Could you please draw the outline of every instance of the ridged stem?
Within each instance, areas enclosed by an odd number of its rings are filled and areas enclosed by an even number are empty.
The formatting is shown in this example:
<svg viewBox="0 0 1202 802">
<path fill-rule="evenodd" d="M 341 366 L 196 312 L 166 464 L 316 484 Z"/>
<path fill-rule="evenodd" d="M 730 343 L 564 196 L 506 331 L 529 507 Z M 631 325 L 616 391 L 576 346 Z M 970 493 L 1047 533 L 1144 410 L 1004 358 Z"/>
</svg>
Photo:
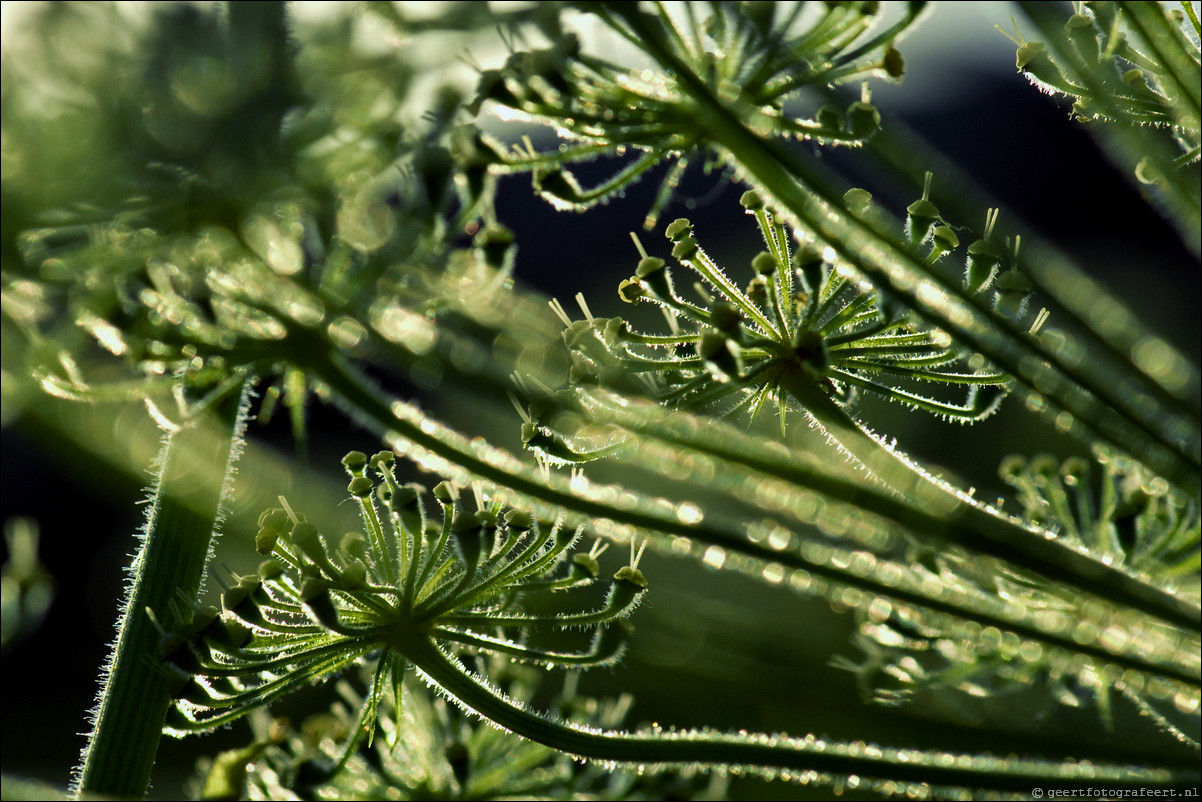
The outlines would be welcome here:
<svg viewBox="0 0 1202 802">
<path fill-rule="evenodd" d="M 148 611 L 167 628 L 174 622 L 170 606 L 181 592 L 189 601 L 197 598 L 215 527 L 219 523 L 225 490 L 240 449 L 247 402 L 246 387 L 217 402 L 215 415 L 186 423 L 166 436 L 159 458 L 159 470 L 138 552 L 130 568 L 131 583 L 118 620 L 118 635 L 104 673 L 92 730 L 78 766 L 73 790 L 81 797 L 142 798 L 146 794 L 170 699 L 166 675 L 157 664 L 160 635 Z"/>
</svg>

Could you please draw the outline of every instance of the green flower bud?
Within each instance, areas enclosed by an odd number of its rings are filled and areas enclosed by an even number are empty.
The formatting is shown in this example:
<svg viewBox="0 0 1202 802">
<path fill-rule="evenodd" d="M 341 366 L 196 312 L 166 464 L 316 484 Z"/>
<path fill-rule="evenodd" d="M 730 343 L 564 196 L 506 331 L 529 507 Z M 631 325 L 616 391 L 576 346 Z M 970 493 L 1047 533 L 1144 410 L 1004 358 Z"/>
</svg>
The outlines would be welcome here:
<svg viewBox="0 0 1202 802">
<path fill-rule="evenodd" d="M 926 198 L 924 193 L 924 197 L 907 206 L 906 233 L 911 244 L 916 245 L 926 241 L 932 234 L 936 224 L 942 222 L 941 214 L 935 204 Z"/>
<path fill-rule="evenodd" d="M 667 263 L 661 258 L 648 256 L 641 259 L 636 268 L 635 276 L 639 278 L 646 278 L 665 269 Z"/>
<path fill-rule="evenodd" d="M 473 516 L 457 516 L 452 525 L 452 530 L 455 535 L 454 544 L 463 562 L 466 571 L 469 575 L 476 570 L 484 545 L 484 531 Z M 461 517 L 465 520 L 460 521 Z"/>
<path fill-rule="evenodd" d="M 370 458 L 370 465 L 379 473 L 383 474 L 383 472 L 394 465 L 396 460 L 395 455 L 392 451 L 379 451 Z"/>
<path fill-rule="evenodd" d="M 867 139 L 881 129 L 881 116 L 878 109 L 872 104 L 864 101 L 858 101 L 850 106 L 847 113 L 846 126 L 846 132 L 856 139 Z"/>
<path fill-rule="evenodd" d="M 830 104 L 824 104 L 817 111 L 815 115 L 815 121 L 823 132 L 832 135 L 837 135 L 841 134 L 844 128 L 845 119 L 842 110 Z"/>
<path fill-rule="evenodd" d="M 987 240 L 981 239 L 974 242 L 968 247 L 964 279 L 964 288 L 974 295 L 984 290 L 991 284 L 1004 257 L 1003 251 L 997 245 Z"/>
<path fill-rule="evenodd" d="M 1053 62 L 1045 46 L 1038 42 L 1025 42 L 1019 47 L 1016 57 L 1016 65 L 1018 69 L 1043 87 L 1076 96 L 1082 91 L 1066 79 L 1060 67 Z"/>
<path fill-rule="evenodd" d="M 371 479 L 365 476 L 355 476 L 347 486 L 347 490 L 350 495 L 359 499 L 365 499 L 369 497 L 374 490 L 375 484 Z"/>
<path fill-rule="evenodd" d="M 816 295 L 825 279 L 825 263 L 820 252 L 811 247 L 807 247 L 797 253 L 797 262 L 799 271 L 806 289 L 812 295 Z"/>
<path fill-rule="evenodd" d="M 1082 14 L 1073 14 L 1062 28 L 1066 38 L 1072 45 L 1086 64 L 1091 66 L 1099 64 L 1101 53 L 1098 38 L 1099 31 L 1094 27 L 1092 19 Z"/>
<path fill-rule="evenodd" d="M 640 590 L 648 588 L 648 583 L 642 571 L 638 569 L 628 566 L 624 566 L 614 575 L 614 579 L 621 583 L 626 583 Z"/>
<path fill-rule="evenodd" d="M 255 538 L 255 547 L 257 552 L 262 556 L 270 555 L 273 551 L 278 540 L 279 532 L 277 529 L 264 527 L 259 529 Z"/>
<path fill-rule="evenodd" d="M 993 308 L 998 314 L 1013 321 L 1019 321 L 1027 311 L 1028 301 L 1027 295 L 1020 293 L 999 293 L 994 296 Z"/>
<path fill-rule="evenodd" d="M 873 197 L 871 193 L 861 188 L 852 188 L 844 193 L 843 200 L 849 211 L 856 215 L 863 215 L 870 209 Z"/>
<path fill-rule="evenodd" d="M 357 559 L 363 559 L 368 551 L 368 544 L 366 539 L 362 533 L 358 532 L 347 532 L 341 538 L 339 544 L 340 551 L 347 555 Z"/>
<path fill-rule="evenodd" d="M 635 276 L 620 282 L 618 289 L 619 296 L 625 303 L 634 303 L 646 294 L 646 289 L 640 280 Z"/>
<path fill-rule="evenodd" d="M 1008 292 L 1025 293 L 1030 291 L 1032 287 L 1030 280 L 1022 273 L 1016 269 L 1012 269 L 1002 273 L 993 284 L 998 291 Z"/>
<path fill-rule="evenodd" d="M 345 469 L 354 476 L 358 476 L 362 474 L 367 464 L 367 457 L 362 451 L 350 451 L 342 458 L 342 463 Z"/>
<path fill-rule="evenodd" d="M 932 248 L 929 258 L 931 262 L 956 249 L 959 245 L 959 237 L 949 225 L 939 225 L 934 227 L 931 233 Z"/>
<path fill-rule="evenodd" d="M 768 303 L 768 283 L 764 276 L 758 275 L 750 281 L 746 289 L 745 293 L 752 302 L 757 305 L 762 307 Z"/>
<path fill-rule="evenodd" d="M 452 504 L 458 501 L 459 495 L 459 491 L 458 487 L 449 481 L 444 480 L 436 485 L 433 489 L 433 493 L 436 498 L 444 504 Z"/>
<path fill-rule="evenodd" d="M 324 554 L 324 545 L 321 540 L 318 528 L 305 520 L 294 525 L 290 538 L 293 544 L 304 553 L 315 559 Z"/>
<path fill-rule="evenodd" d="M 340 587 L 350 590 L 362 587 L 366 584 L 367 574 L 367 566 L 361 559 L 353 559 L 347 563 L 340 576 Z"/>
<path fill-rule="evenodd" d="M 735 332 L 742 320 L 742 316 L 739 310 L 734 305 L 724 302 L 714 303 L 711 309 L 711 323 L 715 329 L 728 333 Z"/>
<path fill-rule="evenodd" d="M 741 196 L 740 201 L 741 205 L 747 210 L 751 212 L 764 208 L 764 202 L 759 193 L 754 190 L 748 190 Z"/>
<path fill-rule="evenodd" d="M 644 293 L 648 291 L 660 298 L 667 298 L 671 296 L 672 292 L 665 261 L 657 257 L 644 257 L 638 264 L 635 273 L 635 278 L 639 280 L 639 285 Z"/>
<path fill-rule="evenodd" d="M 677 242 L 692 233 L 693 227 L 691 221 L 685 218 L 678 218 L 666 228 L 665 235 L 670 241 Z"/>
<path fill-rule="evenodd" d="M 424 490 L 422 486 L 412 483 L 410 483 L 399 487 L 392 497 L 391 502 L 391 507 L 395 510 L 399 510 L 415 506 L 417 501 Z"/>
<path fill-rule="evenodd" d="M 1032 287 L 1030 280 L 1018 270 L 1013 269 L 1000 273 L 994 283 L 996 291 L 993 306 L 998 313 L 1009 319 L 1018 321 L 1025 313 L 1028 303 L 1028 296 Z"/>
<path fill-rule="evenodd" d="M 956 249 L 960 244 L 958 236 L 950 226 L 945 225 L 935 226 L 932 232 L 932 236 L 936 243 L 946 251 L 950 251 Z"/>
<path fill-rule="evenodd" d="M 887 75 L 892 79 L 897 80 L 903 77 L 905 70 L 905 62 L 903 57 L 899 51 L 893 47 L 889 47 L 886 51 L 882 62 L 882 66 Z"/>
<path fill-rule="evenodd" d="M 504 518 L 505 523 L 511 528 L 522 531 L 526 531 L 530 529 L 532 525 L 532 519 L 529 513 L 523 511 L 511 509 L 505 513 Z"/>
<path fill-rule="evenodd" d="M 751 265 L 753 269 L 758 275 L 769 276 L 774 274 L 779 268 L 778 262 L 772 254 L 766 251 L 762 251 L 753 258 Z"/>
<path fill-rule="evenodd" d="M 260 527 L 273 529 L 283 531 L 288 524 L 289 520 L 287 513 L 283 509 L 277 508 L 269 508 L 259 515 L 258 524 Z"/>
<path fill-rule="evenodd" d="M 587 553 L 577 553 L 572 556 L 573 567 L 584 573 L 589 578 L 594 578 L 600 575 L 600 565 L 598 560 L 593 556 Z"/>
<path fill-rule="evenodd" d="M 239 649 L 249 641 L 252 633 L 248 627 L 236 620 L 223 618 L 215 618 L 205 629 L 202 634 L 207 640 L 221 647 L 229 649 Z"/>
<path fill-rule="evenodd" d="M 691 258 L 699 249 L 699 245 L 696 239 L 691 236 L 688 236 L 676 241 L 671 253 L 673 257 L 679 261 L 685 261 Z"/>
<path fill-rule="evenodd" d="M 722 383 L 741 376 L 742 369 L 738 353 L 738 347 L 725 333 L 715 330 L 709 330 L 703 334 L 697 345 L 697 352 L 706 363 L 706 367 L 714 378 Z"/>
</svg>

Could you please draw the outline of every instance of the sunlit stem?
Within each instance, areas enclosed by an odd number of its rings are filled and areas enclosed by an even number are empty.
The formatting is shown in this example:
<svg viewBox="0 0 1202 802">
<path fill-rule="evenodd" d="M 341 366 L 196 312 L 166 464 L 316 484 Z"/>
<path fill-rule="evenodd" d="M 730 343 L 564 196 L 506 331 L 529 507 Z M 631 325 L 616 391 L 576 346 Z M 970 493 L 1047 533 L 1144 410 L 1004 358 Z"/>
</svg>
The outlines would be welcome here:
<svg viewBox="0 0 1202 802">
<path fill-rule="evenodd" d="M 655 732 L 639 733 L 587 730 L 538 714 L 509 700 L 428 640 L 417 635 L 401 645 L 402 650 L 435 685 L 467 709 L 523 737 L 584 758 L 644 765 L 666 764 L 746 766 L 814 771 L 833 775 L 1022 792 L 1028 792 L 1033 785 L 1044 788 L 1072 785 L 1085 780 L 1107 788 L 1189 785 L 1198 783 L 1198 769 L 1146 769 L 1141 767 L 995 758 L 987 755 L 954 755 L 903 750 L 896 752 L 866 748 L 861 744 L 839 744 L 812 738 L 702 732 Z"/>
<path fill-rule="evenodd" d="M 382 578 L 388 585 L 395 585 L 397 578 L 397 548 L 390 538 L 386 538 L 379 516 L 370 495 L 366 498 L 355 498 L 362 516 L 367 525 L 366 527 L 372 540 L 372 547 L 377 563 L 380 567 Z"/>
<path fill-rule="evenodd" d="M 240 451 L 247 402 L 245 386 L 214 405 L 215 419 L 204 418 L 176 428 L 166 439 L 139 555 L 134 564 L 138 569 L 124 605 L 110 667 L 105 674 L 93 729 L 83 753 L 75 787 L 81 795 L 140 799 L 146 792 L 170 701 L 166 675 L 157 667 L 160 636 L 147 610 L 163 621 L 178 594 L 195 603 L 229 474 Z"/>
</svg>

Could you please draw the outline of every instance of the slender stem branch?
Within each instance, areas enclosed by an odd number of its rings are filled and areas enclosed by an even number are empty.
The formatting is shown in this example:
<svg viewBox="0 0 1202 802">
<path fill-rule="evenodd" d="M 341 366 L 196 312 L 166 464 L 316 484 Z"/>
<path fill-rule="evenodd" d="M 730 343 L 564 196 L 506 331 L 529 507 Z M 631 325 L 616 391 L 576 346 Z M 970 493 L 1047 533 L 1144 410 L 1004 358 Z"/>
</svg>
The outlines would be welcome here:
<svg viewBox="0 0 1202 802">
<path fill-rule="evenodd" d="M 871 780 L 925 783 L 1008 791 L 1029 791 L 1032 786 L 1048 787 L 1074 784 L 1086 779 L 1109 788 L 1184 785 L 1197 783 L 1197 769 L 1148 769 L 1135 767 L 1021 759 L 902 750 L 877 749 L 857 743 L 843 744 L 810 737 L 800 738 L 764 734 L 656 731 L 641 733 L 588 730 L 542 716 L 505 698 L 501 693 L 473 675 L 424 636 L 415 633 L 398 647 L 422 673 L 466 708 L 523 737 L 586 758 L 644 765 L 675 765 L 744 766 L 819 772 L 839 776 L 853 775 Z"/>
<path fill-rule="evenodd" d="M 888 449 L 859 425 L 812 380 L 790 373 L 781 382 L 804 408 L 810 417 L 868 469 L 894 489 L 907 488 L 907 496 L 926 490 L 926 494 L 938 507 L 950 510 L 935 528 L 957 544 L 1039 573 L 1051 581 L 1071 585 L 1089 593 L 1099 593 L 1112 601 L 1130 606 L 1184 628 L 1197 630 L 1202 623 L 1202 607 L 1143 581 L 1119 567 L 1106 565 L 1091 557 L 1073 551 L 1046 533 L 1035 533 L 940 482 L 911 463 L 900 452 Z M 883 498 L 880 505 L 891 509 L 889 517 L 901 523 L 907 520 L 917 524 L 915 512 L 911 504 L 890 504 Z M 933 520 L 917 531 L 932 531 Z"/>
</svg>

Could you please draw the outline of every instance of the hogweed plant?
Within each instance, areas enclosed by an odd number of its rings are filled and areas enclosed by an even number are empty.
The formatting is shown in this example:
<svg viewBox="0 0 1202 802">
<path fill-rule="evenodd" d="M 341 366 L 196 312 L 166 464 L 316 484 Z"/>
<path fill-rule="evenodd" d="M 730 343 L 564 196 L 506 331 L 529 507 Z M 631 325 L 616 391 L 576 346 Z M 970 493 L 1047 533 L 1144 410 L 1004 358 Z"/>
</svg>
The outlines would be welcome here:
<svg viewBox="0 0 1202 802">
<path fill-rule="evenodd" d="M 372 730 L 376 707 L 387 685 L 399 696 L 409 661 L 425 664 L 433 643 L 456 644 L 541 664 L 602 666 L 619 658 L 623 638 L 619 623 L 631 613 L 648 585 L 637 565 L 639 554 L 614 576 L 603 604 L 573 611 L 538 609 L 541 595 L 559 594 L 562 602 L 595 584 L 599 570 L 596 552 L 575 555 L 568 570 L 558 571 L 568 548 L 581 536 L 552 522 L 539 523 L 522 514 L 482 502 L 473 513 L 460 509 L 457 488 L 444 481 L 433 490 L 442 511 L 440 523 L 426 518 L 421 488 L 398 484 L 391 471 L 392 451 L 375 455 L 374 466 L 384 482 L 377 486 L 365 473 L 366 456 L 353 451 L 343 461 L 353 476 L 348 490 L 361 508 L 367 537 L 351 532 L 332 550 L 313 523 L 298 518 L 289 505 L 264 511 L 256 543 L 261 554 L 274 555 L 260 565 L 256 575 L 241 578 L 221 595 L 222 618 L 215 608 L 181 614 L 180 628 L 165 632 L 161 652 L 180 682 L 174 728 L 178 733 L 212 730 L 312 679 L 330 675 L 372 652 L 379 667 L 360 722 L 352 731 L 359 737 Z M 560 630 L 593 628 L 596 633 L 578 651 L 546 649 L 528 643 L 528 631 L 542 627 Z M 377 487 L 386 512 L 383 517 L 373 502 Z M 344 762 L 358 742 L 352 739 Z M 430 664 L 423 671 L 447 670 Z"/>
<path fill-rule="evenodd" d="M 912 798 L 1020 797 L 1033 791 L 1196 794 L 1202 671 L 1199 595 L 1202 420 L 1197 367 L 1093 280 L 992 201 L 874 105 L 872 80 L 902 78 L 902 38 L 926 17 L 926 3 L 543 3 L 513 11 L 456 3 L 430 17 L 389 2 L 293 20 L 283 3 L 164 7 L 136 25 L 121 8 L 48 5 L 33 18 L 39 44 L 6 63 L 4 86 L 4 420 L 39 419 L 75 450 L 134 473 L 161 437 L 151 501 L 72 794 L 129 797 L 146 795 L 161 737 L 234 730 L 193 783 L 204 798 L 723 797 L 746 775 L 798 794 L 797 784 Z M 1198 24 L 1195 6 L 1087 1 L 1055 24 L 1050 4 L 1020 4 L 1017 66 L 1042 89 L 1063 94 L 1198 256 Z M 792 637 L 816 638 L 809 615 L 779 616 L 807 598 L 846 613 L 851 635 L 820 660 L 852 672 L 863 697 L 826 719 L 766 685 L 757 716 L 733 694 L 756 681 L 729 658 L 672 658 L 677 671 L 722 674 L 724 691 L 661 690 L 688 715 L 640 724 L 648 696 L 622 693 L 627 680 L 657 687 L 639 627 L 719 628 L 721 646 L 759 627 L 776 651 Z M 498 185 L 523 174 L 554 209 L 586 213 L 656 176 L 642 235 L 614 232 L 614 285 L 628 315 L 600 318 L 580 293 L 580 319 L 516 281 L 517 249 L 538 255 L 540 241 L 510 230 Z M 989 500 L 954 472 L 923 464 L 877 420 L 871 398 L 936 417 L 972 454 L 973 425 L 1007 405 L 1024 407 L 1076 456 L 1054 458 L 1017 437 L 999 474 L 1007 495 Z M 720 255 L 719 234 L 682 217 L 658 230 L 693 164 L 742 192 L 739 223 L 758 228 L 763 250 L 739 265 Z M 5 649 L 38 624 L 48 579 L 15 536 L 5 584 Z M 347 453 L 348 486 L 323 464 L 330 436 L 309 419 L 320 402 L 379 439 L 379 454 Z M 424 54 L 426 47 L 475 52 L 476 90 L 462 90 Z M 296 449 L 289 463 L 260 444 L 259 432 L 282 404 Z M 679 590 L 690 565 L 722 585 L 718 616 Z M 131 406 L 148 425 L 114 438 L 86 415 Z M 866 160 L 883 172 L 880 189 L 841 177 L 837 166 Z M 317 693 L 330 708 L 293 724 L 295 698 Z M 556 147 L 526 130 L 508 140 L 501 120 L 554 129 Z M 884 707 L 926 718 L 899 727 Z"/>
</svg>

